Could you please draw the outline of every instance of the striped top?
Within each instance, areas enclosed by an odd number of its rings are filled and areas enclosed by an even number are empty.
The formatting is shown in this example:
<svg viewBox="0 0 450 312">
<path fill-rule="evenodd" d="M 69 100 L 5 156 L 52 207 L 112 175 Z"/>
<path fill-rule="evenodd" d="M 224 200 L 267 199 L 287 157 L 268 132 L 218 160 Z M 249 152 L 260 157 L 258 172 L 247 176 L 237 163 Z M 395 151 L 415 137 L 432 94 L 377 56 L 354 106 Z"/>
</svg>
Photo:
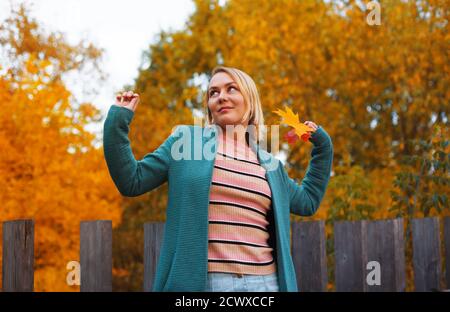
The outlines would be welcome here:
<svg viewBox="0 0 450 312">
<path fill-rule="evenodd" d="M 228 138 L 221 132 L 219 136 L 219 142 L 213 172 L 209 203 L 208 246 L 208 272 L 222 272 L 261 275 L 265 275 L 277 272 L 272 252 L 274 247 L 269 245 L 269 237 L 267 213 L 271 208 L 271 190 L 265 176 L 265 169 L 261 166 L 255 153 L 245 144 L 236 144 L 233 140 Z"/>
</svg>

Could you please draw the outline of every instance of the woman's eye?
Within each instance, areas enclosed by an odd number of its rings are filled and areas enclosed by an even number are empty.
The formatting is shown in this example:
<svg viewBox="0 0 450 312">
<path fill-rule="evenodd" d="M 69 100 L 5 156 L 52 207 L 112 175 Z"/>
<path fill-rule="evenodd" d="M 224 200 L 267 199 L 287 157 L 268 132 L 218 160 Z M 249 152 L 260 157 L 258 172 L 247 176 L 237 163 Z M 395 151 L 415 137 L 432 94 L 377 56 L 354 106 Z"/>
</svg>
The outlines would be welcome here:
<svg viewBox="0 0 450 312">
<path fill-rule="evenodd" d="M 219 93 L 218 92 L 217 90 L 213 90 L 212 92 L 211 90 L 209 96 L 211 97 L 215 95 L 215 93 Z M 238 90 L 236 87 L 232 86 L 231 86 L 227 89 L 230 91 L 231 89 Z"/>
</svg>

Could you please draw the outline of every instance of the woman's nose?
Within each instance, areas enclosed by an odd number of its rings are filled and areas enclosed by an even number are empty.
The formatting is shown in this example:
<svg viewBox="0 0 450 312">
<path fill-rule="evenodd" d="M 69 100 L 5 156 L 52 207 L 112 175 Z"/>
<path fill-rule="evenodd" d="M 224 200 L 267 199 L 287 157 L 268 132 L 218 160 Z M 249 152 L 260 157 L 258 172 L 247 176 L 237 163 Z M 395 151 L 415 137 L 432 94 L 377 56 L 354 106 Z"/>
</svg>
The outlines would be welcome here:
<svg viewBox="0 0 450 312">
<path fill-rule="evenodd" d="M 220 103 L 226 100 L 226 96 L 225 92 L 221 91 L 218 97 L 218 99 L 219 103 Z"/>
</svg>

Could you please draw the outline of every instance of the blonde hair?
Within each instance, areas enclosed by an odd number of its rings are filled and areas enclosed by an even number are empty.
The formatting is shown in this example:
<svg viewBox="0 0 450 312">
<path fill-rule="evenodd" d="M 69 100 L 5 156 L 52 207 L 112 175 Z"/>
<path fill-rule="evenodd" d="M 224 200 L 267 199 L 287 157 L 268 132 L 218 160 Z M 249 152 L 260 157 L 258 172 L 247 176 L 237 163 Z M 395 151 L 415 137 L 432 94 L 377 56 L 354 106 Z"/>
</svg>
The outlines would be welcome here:
<svg viewBox="0 0 450 312">
<path fill-rule="evenodd" d="M 237 83 L 243 96 L 246 110 L 243 117 L 241 123 L 248 119 L 248 125 L 254 125 L 256 132 L 251 134 L 255 136 L 257 143 L 261 140 L 265 131 L 263 112 L 259 94 L 255 83 L 249 75 L 242 71 L 236 68 L 221 66 L 216 66 L 211 73 L 211 79 L 216 73 L 223 72 L 231 76 L 233 80 Z M 209 96 L 208 89 L 204 98 L 204 107 L 206 119 L 206 125 L 210 125 L 214 124 L 212 116 L 208 106 Z"/>
</svg>

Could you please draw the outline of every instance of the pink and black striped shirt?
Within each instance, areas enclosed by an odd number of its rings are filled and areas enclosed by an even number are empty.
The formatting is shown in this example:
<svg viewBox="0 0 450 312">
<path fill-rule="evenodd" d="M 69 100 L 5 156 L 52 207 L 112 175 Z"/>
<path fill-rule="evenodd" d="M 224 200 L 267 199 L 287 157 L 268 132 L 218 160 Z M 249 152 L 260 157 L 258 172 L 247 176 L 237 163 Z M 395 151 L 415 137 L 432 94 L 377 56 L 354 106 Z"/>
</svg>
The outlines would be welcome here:
<svg viewBox="0 0 450 312">
<path fill-rule="evenodd" d="M 222 133 L 219 137 L 219 143 L 213 171 L 209 205 L 208 251 L 208 272 L 220 272 L 262 275 L 274 273 L 276 268 L 272 252 L 273 248 L 269 244 L 269 235 L 267 214 L 272 207 L 271 190 L 265 176 L 265 169 L 260 165 L 256 155 L 246 144 L 235 144 L 234 140 L 228 138 Z"/>
</svg>

